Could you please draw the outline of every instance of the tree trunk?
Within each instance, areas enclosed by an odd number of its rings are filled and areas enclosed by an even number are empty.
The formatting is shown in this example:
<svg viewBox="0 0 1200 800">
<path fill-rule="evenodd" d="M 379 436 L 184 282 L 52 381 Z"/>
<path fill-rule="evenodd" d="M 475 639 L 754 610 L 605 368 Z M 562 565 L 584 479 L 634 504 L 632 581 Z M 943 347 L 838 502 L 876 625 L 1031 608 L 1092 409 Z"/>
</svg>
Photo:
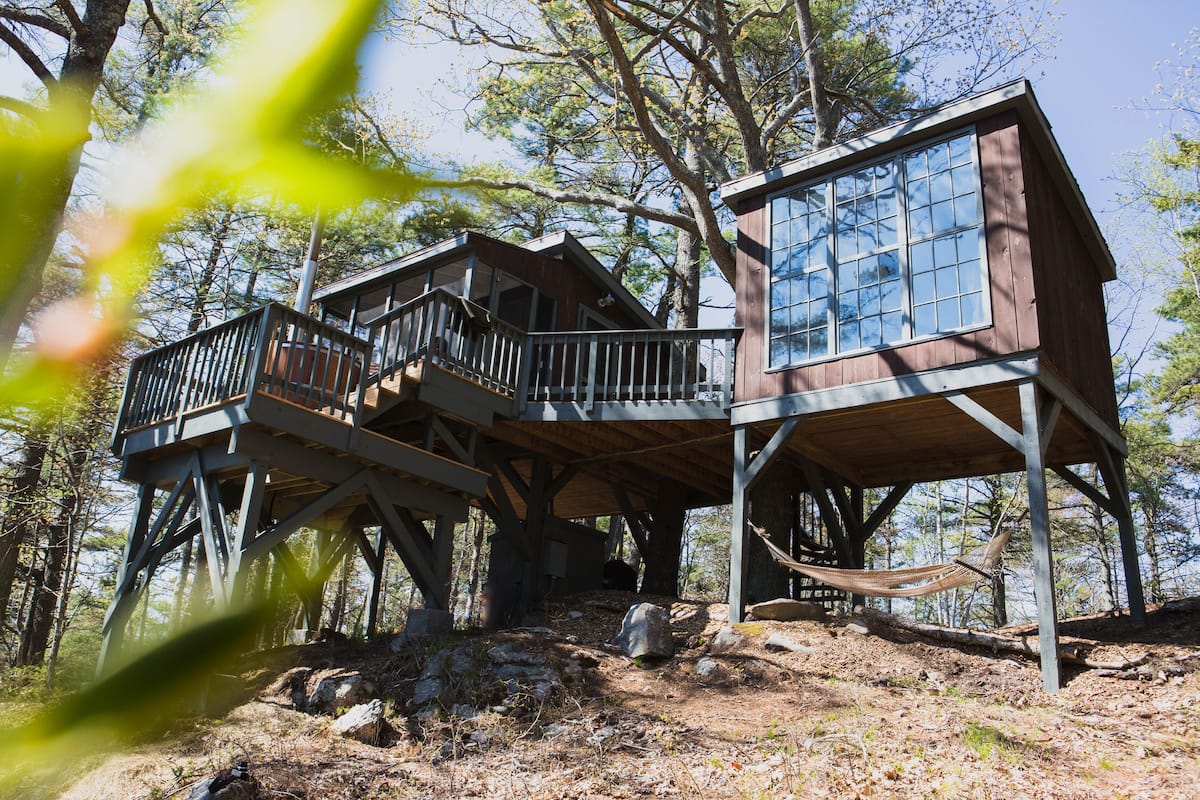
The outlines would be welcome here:
<svg viewBox="0 0 1200 800">
<path fill-rule="evenodd" d="M 66 499 L 53 523 L 49 526 L 45 561 L 40 582 L 34 585 L 27 621 L 23 631 L 16 663 L 20 665 L 42 665 L 54 625 L 55 611 L 62 588 L 71 528 L 70 521 L 74 511 L 72 502 Z"/>
<path fill-rule="evenodd" d="M 202 327 L 205 320 L 204 311 L 207 305 L 225 243 L 231 227 L 232 209 L 226 208 L 217 221 L 212 233 L 211 247 L 203 269 L 195 287 L 196 292 L 187 330 L 188 334 L 196 333 Z"/>
<path fill-rule="evenodd" d="M 662 480 L 659 485 L 653 516 L 653 526 L 647 533 L 647 553 L 643 554 L 645 566 L 641 587 L 642 592 L 673 597 L 678 596 L 679 566 L 683 529 L 686 513 L 686 487 L 674 481 Z"/>
<path fill-rule="evenodd" d="M 773 542 L 785 550 L 789 549 L 794 517 L 794 508 L 790 498 L 795 486 L 793 468 L 783 460 L 777 460 L 766 467 L 762 477 L 754 486 L 750 494 L 750 511 L 751 521 L 768 532 Z M 745 556 L 748 562 L 748 580 L 746 586 L 746 603 L 752 604 L 789 596 L 789 573 L 777 564 L 758 536 L 750 536 Z"/>
<path fill-rule="evenodd" d="M 19 461 L 11 481 L 0 527 L 0 625 L 4 620 L 15 580 L 21 546 L 30 535 L 36 515 L 37 491 L 49 443 L 44 425 L 38 422 L 26 434 Z"/>
<path fill-rule="evenodd" d="M 482 552 L 485 535 L 484 521 L 485 517 L 479 510 L 473 510 L 470 519 L 472 526 L 471 550 L 468 577 L 465 617 L 467 626 L 474 624 L 476 613 L 476 600 L 479 587 L 482 558 Z"/>
<path fill-rule="evenodd" d="M 44 269 L 62 228 L 66 208 L 78 170 L 91 116 L 91 102 L 102 78 L 104 65 L 119 30 L 124 23 L 129 0 L 88 0 L 78 29 L 73 32 L 57 80 L 51 79 L 47 86 L 49 120 L 60 128 L 65 120 L 72 120 L 80 143 L 38 170 L 32 187 L 26 185 L 24 209 L 27 237 L 0 250 L 0 336 L 0 371 L 5 367 L 30 305 L 42 289 Z M 71 135 L 71 131 L 55 130 L 55 140 Z"/>
<path fill-rule="evenodd" d="M 191 568 L 194 544 L 194 537 L 186 539 L 183 548 L 179 575 L 174 596 L 173 605 L 171 629 L 177 631 L 181 628 L 184 618 L 184 607 L 187 594 L 187 586 Z"/>
<path fill-rule="evenodd" d="M 833 107 L 829 99 L 825 86 L 827 78 L 823 55 L 823 44 L 818 39 L 812 17 L 809 0 L 794 0 L 801 42 L 804 48 L 804 60 L 809 79 L 810 97 L 814 120 L 813 149 L 819 149 L 831 145 L 836 129 L 836 121 Z"/>
<path fill-rule="evenodd" d="M 1004 559 L 1002 554 L 994 567 L 991 574 L 992 612 L 993 627 L 1000 628 L 1008 626 L 1006 590 L 1006 584 L 1004 570 Z"/>
</svg>

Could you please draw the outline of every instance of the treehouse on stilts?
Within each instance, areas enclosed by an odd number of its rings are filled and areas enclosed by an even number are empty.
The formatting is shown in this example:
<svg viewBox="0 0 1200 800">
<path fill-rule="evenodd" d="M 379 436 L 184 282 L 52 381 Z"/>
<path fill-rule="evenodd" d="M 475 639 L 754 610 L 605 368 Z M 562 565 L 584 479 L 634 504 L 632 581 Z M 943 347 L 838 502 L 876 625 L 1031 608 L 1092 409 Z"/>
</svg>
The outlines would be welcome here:
<svg viewBox="0 0 1200 800">
<path fill-rule="evenodd" d="M 365 626 L 374 631 L 384 555 L 395 549 L 434 615 L 448 607 L 453 528 L 474 504 L 494 521 L 488 580 L 508 622 L 516 622 L 548 594 L 600 588 L 606 536 L 576 520 L 621 513 L 645 564 L 642 591 L 675 595 L 686 509 L 733 502 L 729 613 L 736 622 L 756 595 L 748 580 L 751 559 L 766 554 L 764 592 L 773 591 L 783 573 L 750 530 L 766 528 L 781 562 L 861 570 L 866 541 L 915 482 L 1023 470 L 1028 477 L 1043 674 L 1047 690 L 1060 684 L 1045 471 L 1051 468 L 1118 520 L 1131 613 L 1138 621 L 1144 613 L 1110 364 L 1102 285 L 1114 276 L 1114 264 L 1027 84 L 1021 81 L 722 187 L 738 219 L 737 329 L 666 330 L 569 234 L 557 234 L 518 246 L 467 233 L 319 289 L 314 316 L 273 304 L 134 359 L 116 428 L 114 450 L 140 490 L 115 598 L 105 623 L 104 659 L 112 659 L 137 600 L 171 551 L 195 540 L 204 554 L 213 603 L 234 604 L 247 589 L 250 562 L 268 558 L 302 593 L 310 629 L 320 627 L 320 585 L 347 553 L 358 550 L 374 577 Z M 317 554 L 304 566 L 288 541 L 301 528 L 319 529 Z M 840 597 L 834 576 L 803 589 L 804 597 Z M 1096 462 L 1104 485 L 1094 487 L 1069 465 Z M 864 508 L 865 489 L 887 488 L 879 507 Z M 887 581 L 863 574 L 852 586 L 875 591 Z M 802 495 L 815 507 L 816 525 L 798 513 Z M 933 571 L 919 572 L 936 582 L 963 579 Z"/>
<path fill-rule="evenodd" d="M 1140 624 L 1144 608 L 1124 467 L 1126 447 L 1119 429 L 1102 286 L 1115 277 L 1114 262 L 1027 82 L 1022 81 L 941 108 L 933 113 L 724 185 L 721 196 L 738 214 L 737 319 L 744 330 L 737 352 L 736 395 L 731 409 L 734 443 L 731 617 L 741 620 L 747 591 L 751 523 L 766 526 L 752 500 L 755 485 L 779 469 L 813 497 L 839 567 L 862 569 L 865 542 L 915 482 L 1024 470 L 1027 478 L 1043 680 L 1048 691 L 1059 688 L 1055 599 L 1045 475 L 1050 468 L 1117 519 L 1131 616 Z M 1096 463 L 1104 485 L 1095 487 L 1070 465 Z M 865 509 L 863 489 L 885 489 L 879 506 Z"/>
</svg>

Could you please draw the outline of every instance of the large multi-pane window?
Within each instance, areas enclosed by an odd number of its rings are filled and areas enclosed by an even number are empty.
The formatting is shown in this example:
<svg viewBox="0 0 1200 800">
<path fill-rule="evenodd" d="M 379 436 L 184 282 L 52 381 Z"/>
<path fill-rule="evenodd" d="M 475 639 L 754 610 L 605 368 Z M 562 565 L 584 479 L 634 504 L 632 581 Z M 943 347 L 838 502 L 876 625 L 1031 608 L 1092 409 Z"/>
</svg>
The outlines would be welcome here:
<svg viewBox="0 0 1200 800">
<path fill-rule="evenodd" d="M 973 134 L 965 133 L 771 199 L 771 238 L 769 362 L 773 369 L 835 354 L 893 345 L 919 337 L 938 335 L 987 323 L 986 266 L 981 258 L 982 218 Z"/>
</svg>

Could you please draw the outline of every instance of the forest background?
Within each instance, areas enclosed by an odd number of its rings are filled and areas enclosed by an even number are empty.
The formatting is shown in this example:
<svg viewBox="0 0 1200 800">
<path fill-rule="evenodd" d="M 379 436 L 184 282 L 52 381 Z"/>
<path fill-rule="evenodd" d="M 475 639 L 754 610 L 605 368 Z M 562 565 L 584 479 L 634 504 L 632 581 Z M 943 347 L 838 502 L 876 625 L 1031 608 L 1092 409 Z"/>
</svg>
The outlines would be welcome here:
<svg viewBox="0 0 1200 800">
<path fill-rule="evenodd" d="M 123 544 L 133 488 L 118 481 L 107 441 L 130 357 L 272 300 L 290 302 L 317 203 L 327 209 L 320 278 L 325 282 L 468 228 L 516 241 L 560 229 L 579 236 L 666 325 L 729 325 L 731 217 L 711 192 L 712 185 L 1015 77 L 1029 75 L 1117 257 L 1120 279 L 1109 286 L 1110 330 L 1148 600 L 1200 593 L 1200 460 L 1194 441 L 1200 370 L 1200 36 L 1183 4 L 1163 2 L 1131 19 L 1121 3 L 969 1 L 800 0 L 778 3 L 426 3 L 417 8 L 357 2 L 333 12 L 312 4 L 266 3 L 269 23 L 254 23 L 249 4 L 227 0 L 0 2 L 0 365 L 0 681 L 4 693 L 37 699 L 90 678 Z M 999 476 L 918 486 L 870 544 L 870 566 L 894 567 L 946 560 L 1011 526 L 1014 543 L 992 583 L 888 609 L 947 624 L 997 626 L 1027 618 L 1033 608 L 1021 479 Z M 1060 614 L 1114 611 L 1124 600 L 1115 526 L 1069 486 L 1055 484 L 1052 498 Z M 137 638 L 156 641 L 202 617 L 208 604 L 203 554 L 189 545 L 167 561 L 131 624 Z M 681 596 L 719 601 L 726 593 L 730 520 L 726 507 L 689 513 L 679 588 Z M 476 619 L 489 521 L 475 514 L 456 534 L 453 608 L 463 625 Z M 324 591 L 327 626 L 351 635 L 362 631 L 368 591 L 366 570 L 348 556 Z M 396 629 L 421 598 L 399 562 L 388 562 L 381 628 Z M 164 133 L 235 107 L 257 109 L 188 154 Z M 637 561 L 618 521 L 601 519 L 615 555 Z M 287 159 L 232 158 L 266 143 Z M 423 175 L 458 187 L 415 194 Z M 275 608 L 280 637 L 299 609 Z M 729 33 L 727 45 L 698 33 L 701 28 Z"/>
</svg>

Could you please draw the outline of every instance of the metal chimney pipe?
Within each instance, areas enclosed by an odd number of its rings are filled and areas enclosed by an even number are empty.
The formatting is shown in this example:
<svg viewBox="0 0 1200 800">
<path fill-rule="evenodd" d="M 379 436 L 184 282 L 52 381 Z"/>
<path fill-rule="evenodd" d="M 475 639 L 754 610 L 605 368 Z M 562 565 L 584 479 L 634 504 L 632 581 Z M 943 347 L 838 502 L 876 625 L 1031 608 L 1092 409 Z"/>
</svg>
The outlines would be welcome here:
<svg viewBox="0 0 1200 800">
<path fill-rule="evenodd" d="M 313 221 L 310 241 L 306 257 L 301 270 L 294 308 L 301 313 L 307 314 L 311 302 L 317 271 L 317 262 L 323 237 L 325 219 L 322 211 L 318 209 Z"/>
</svg>

